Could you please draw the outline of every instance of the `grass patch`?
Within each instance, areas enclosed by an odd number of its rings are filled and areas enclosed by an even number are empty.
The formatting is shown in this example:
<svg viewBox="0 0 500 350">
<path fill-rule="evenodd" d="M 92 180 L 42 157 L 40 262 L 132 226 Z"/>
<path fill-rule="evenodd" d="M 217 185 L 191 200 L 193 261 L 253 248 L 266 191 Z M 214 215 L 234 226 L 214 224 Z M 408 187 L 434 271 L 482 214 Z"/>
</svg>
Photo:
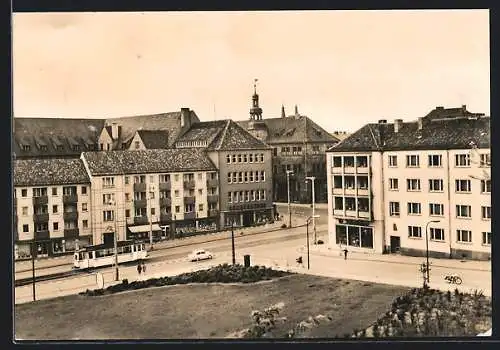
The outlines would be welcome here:
<svg viewBox="0 0 500 350">
<path fill-rule="evenodd" d="M 237 284 L 189 284 L 149 288 L 97 297 L 77 295 L 39 301 L 15 306 L 15 325 L 16 339 L 33 340 L 112 339 L 169 339 L 192 338 L 223 338 L 235 331 L 253 326 L 250 312 L 280 303 L 285 303 L 280 315 L 287 318 L 283 323 L 277 324 L 273 333 L 277 336 L 285 336 L 289 330 L 312 315 L 327 314 L 334 318 L 326 325 L 321 325 L 311 330 L 310 337 L 332 337 L 368 327 L 375 320 L 389 309 L 394 298 L 407 292 L 409 288 L 378 284 L 365 285 L 365 282 L 351 281 L 347 284 L 343 280 L 307 275 L 289 275 L 273 280 L 259 283 Z"/>
</svg>

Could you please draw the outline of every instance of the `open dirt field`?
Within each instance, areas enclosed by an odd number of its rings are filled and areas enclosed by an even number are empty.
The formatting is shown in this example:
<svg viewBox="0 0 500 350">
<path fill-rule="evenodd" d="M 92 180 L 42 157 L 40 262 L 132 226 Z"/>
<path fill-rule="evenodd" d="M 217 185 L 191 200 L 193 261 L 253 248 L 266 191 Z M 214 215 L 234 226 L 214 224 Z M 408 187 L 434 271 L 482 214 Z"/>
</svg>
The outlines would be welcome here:
<svg viewBox="0 0 500 350">
<path fill-rule="evenodd" d="M 285 305 L 281 315 L 288 320 L 278 326 L 278 331 L 284 334 L 302 320 L 320 314 L 333 316 L 333 322 L 315 329 L 311 335 L 315 337 L 331 337 L 351 332 L 356 328 L 365 328 L 388 309 L 394 298 L 406 292 L 406 288 L 365 282 L 340 280 L 308 275 L 291 275 L 277 280 L 248 284 L 203 284 L 181 285 L 144 289 L 99 297 L 87 297 L 76 295 L 15 306 L 15 331 L 17 340 L 128 339 L 223 338 L 232 332 L 246 328 L 251 325 L 251 310 L 260 310 L 282 301 Z"/>
</svg>

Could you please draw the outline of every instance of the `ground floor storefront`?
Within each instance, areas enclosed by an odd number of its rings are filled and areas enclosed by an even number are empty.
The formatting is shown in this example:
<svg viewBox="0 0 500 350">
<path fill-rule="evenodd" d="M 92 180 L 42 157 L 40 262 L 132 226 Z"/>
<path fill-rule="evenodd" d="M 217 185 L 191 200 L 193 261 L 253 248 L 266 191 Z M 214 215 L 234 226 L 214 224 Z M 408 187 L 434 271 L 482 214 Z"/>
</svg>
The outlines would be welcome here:
<svg viewBox="0 0 500 350">
<path fill-rule="evenodd" d="M 34 249 L 34 258 L 53 257 L 63 255 L 70 254 L 78 248 L 84 247 L 93 244 L 92 236 L 88 236 L 80 236 L 77 238 L 53 238 L 34 242 L 32 241 L 17 241 L 14 245 L 14 256 L 15 260 L 20 260 L 32 258 L 33 247 Z"/>
<path fill-rule="evenodd" d="M 218 216 L 213 216 L 215 217 L 179 220 L 165 221 L 158 224 L 161 229 L 162 230 L 156 231 L 155 241 L 175 239 L 214 232 L 218 231 Z M 149 239 L 149 230 L 147 236 Z"/>
<path fill-rule="evenodd" d="M 261 208 L 243 209 L 221 212 L 221 226 L 225 228 L 236 227 L 246 227 L 263 225 L 269 223 L 273 223 L 275 219 L 274 211 L 273 206 L 269 208 Z"/>
</svg>

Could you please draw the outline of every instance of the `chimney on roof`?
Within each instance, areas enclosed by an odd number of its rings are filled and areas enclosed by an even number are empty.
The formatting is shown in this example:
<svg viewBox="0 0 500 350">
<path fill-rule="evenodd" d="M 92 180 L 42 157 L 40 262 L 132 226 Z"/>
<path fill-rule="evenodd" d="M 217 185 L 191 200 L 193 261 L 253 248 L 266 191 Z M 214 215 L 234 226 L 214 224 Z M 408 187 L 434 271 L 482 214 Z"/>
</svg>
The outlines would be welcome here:
<svg viewBox="0 0 500 350">
<path fill-rule="evenodd" d="M 381 119 L 377 122 L 380 124 L 386 124 L 387 122 L 387 120 L 385 119 Z"/>
<path fill-rule="evenodd" d="M 467 109 L 466 110 L 466 105 L 462 105 L 462 111 L 465 113 Z"/>
<path fill-rule="evenodd" d="M 286 117 L 284 105 L 282 105 L 281 110 L 281 117 L 284 118 Z"/>
<path fill-rule="evenodd" d="M 403 123 L 403 120 L 401 119 L 395 119 L 394 124 L 394 131 L 395 133 L 399 132 L 400 129 Z"/>
<path fill-rule="evenodd" d="M 189 127 L 190 125 L 190 117 L 189 119 L 190 113 L 190 109 L 188 108 L 181 108 L 181 118 L 180 123 L 181 121 L 181 127 Z"/>
<path fill-rule="evenodd" d="M 117 140 L 119 137 L 119 125 L 115 122 L 113 122 L 111 126 L 111 136 L 113 140 Z"/>
<path fill-rule="evenodd" d="M 295 105 L 295 110 L 294 114 L 297 119 L 299 116 L 298 107 L 299 106 Z"/>
<path fill-rule="evenodd" d="M 419 117 L 417 121 L 418 125 L 418 130 L 422 130 L 423 126 L 423 117 Z"/>
</svg>

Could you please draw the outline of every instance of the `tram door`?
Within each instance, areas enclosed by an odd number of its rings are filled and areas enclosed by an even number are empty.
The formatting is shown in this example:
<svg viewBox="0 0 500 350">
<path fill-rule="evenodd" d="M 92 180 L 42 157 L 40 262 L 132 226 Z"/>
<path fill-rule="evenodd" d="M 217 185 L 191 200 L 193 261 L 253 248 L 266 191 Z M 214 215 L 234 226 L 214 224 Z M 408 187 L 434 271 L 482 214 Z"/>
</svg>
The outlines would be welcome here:
<svg viewBox="0 0 500 350">
<path fill-rule="evenodd" d="M 103 234 L 103 243 L 106 245 L 113 245 L 114 241 L 114 234 L 113 232 L 109 233 L 110 232 Z"/>
</svg>

